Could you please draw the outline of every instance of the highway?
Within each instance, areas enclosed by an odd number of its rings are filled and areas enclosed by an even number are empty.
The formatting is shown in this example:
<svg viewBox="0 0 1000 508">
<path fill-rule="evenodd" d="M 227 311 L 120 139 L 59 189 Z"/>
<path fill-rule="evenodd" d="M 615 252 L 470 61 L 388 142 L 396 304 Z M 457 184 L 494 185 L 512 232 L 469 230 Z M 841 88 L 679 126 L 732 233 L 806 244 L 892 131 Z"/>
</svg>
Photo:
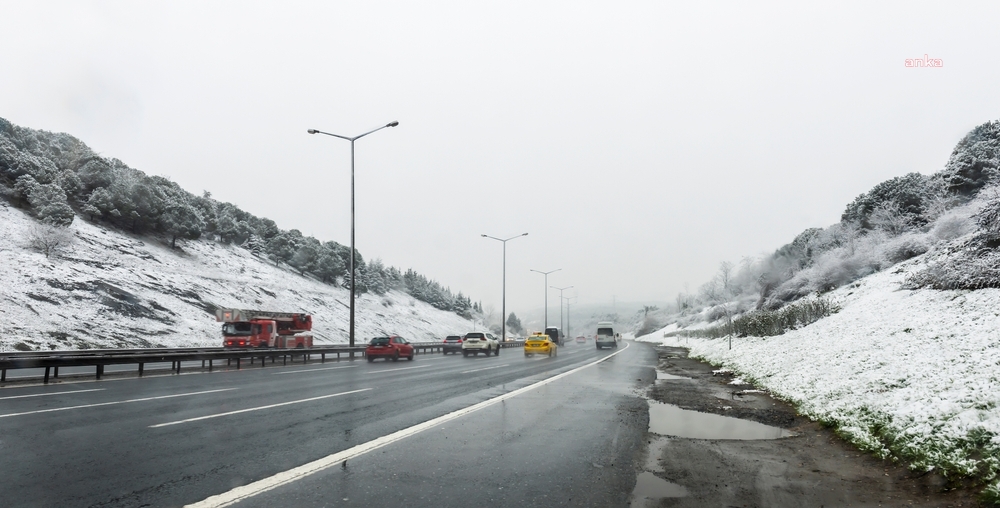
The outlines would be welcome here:
<svg viewBox="0 0 1000 508">
<path fill-rule="evenodd" d="M 520 349 L 504 349 L 500 356 L 418 355 L 413 362 L 344 361 L 241 369 L 227 368 L 137 378 L 63 379 L 49 385 L 12 385 L 0 389 L 0 464 L 4 473 L 0 494 L 5 507 L 72 506 L 97 507 L 173 506 L 435 506 L 627 506 L 645 443 L 647 407 L 639 392 L 655 379 L 656 352 L 646 344 L 624 343 L 620 349 L 597 351 L 591 343 L 562 346 L 557 357 L 524 357 Z"/>
</svg>

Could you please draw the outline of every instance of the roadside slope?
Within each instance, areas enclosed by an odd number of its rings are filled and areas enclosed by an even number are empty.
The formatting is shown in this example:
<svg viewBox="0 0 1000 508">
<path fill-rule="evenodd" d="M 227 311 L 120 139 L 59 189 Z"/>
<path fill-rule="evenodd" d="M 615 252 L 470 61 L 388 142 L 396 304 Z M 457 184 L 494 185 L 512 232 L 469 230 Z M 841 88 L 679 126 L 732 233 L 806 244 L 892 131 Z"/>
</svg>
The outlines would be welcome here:
<svg viewBox="0 0 1000 508">
<path fill-rule="evenodd" d="M 0 352 L 16 349 L 66 349 L 108 347 L 175 347 L 221 345 L 219 327 L 212 313 L 215 307 L 259 308 L 313 313 L 317 342 L 347 342 L 349 291 L 274 266 L 241 248 L 208 241 L 185 241 L 182 250 L 173 250 L 148 237 L 137 238 L 78 218 L 70 227 L 75 240 L 62 254 L 49 258 L 27 248 L 28 239 L 37 222 L 22 211 L 0 202 L 0 283 L 0 306 L 4 317 L 0 322 Z M 471 331 L 473 323 L 451 312 L 438 310 L 403 293 L 394 290 L 383 296 L 369 294 L 359 295 L 356 315 L 357 337 L 364 339 L 377 334 L 398 333 L 414 341 L 432 340 L 447 334 Z"/>
<path fill-rule="evenodd" d="M 638 339 L 689 348 L 691 356 L 733 369 L 749 381 L 796 405 L 800 412 L 814 419 L 835 426 L 842 436 L 882 457 L 900 457 L 919 470 L 936 469 L 952 477 L 971 476 L 988 482 L 987 497 L 996 499 L 1000 490 L 996 478 L 1000 465 L 1000 384 L 1000 290 L 952 291 L 900 289 L 901 283 L 910 274 L 948 253 L 936 250 L 826 294 L 842 310 L 809 326 L 774 337 L 734 337 L 730 351 L 728 339 L 663 338 L 662 330 Z"/>
</svg>

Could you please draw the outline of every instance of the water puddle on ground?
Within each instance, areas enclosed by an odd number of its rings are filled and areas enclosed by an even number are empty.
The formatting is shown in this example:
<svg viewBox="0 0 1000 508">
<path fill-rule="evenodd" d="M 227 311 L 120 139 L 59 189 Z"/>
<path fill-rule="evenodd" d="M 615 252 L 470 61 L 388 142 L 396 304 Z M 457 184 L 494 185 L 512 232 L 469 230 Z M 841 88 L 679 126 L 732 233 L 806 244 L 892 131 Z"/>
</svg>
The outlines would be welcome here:
<svg viewBox="0 0 1000 508">
<path fill-rule="evenodd" d="M 657 370 L 656 373 L 657 377 L 656 378 L 657 381 L 662 380 L 689 380 L 692 378 L 687 377 L 670 374 Z"/>
<path fill-rule="evenodd" d="M 649 432 L 661 435 L 695 439 L 719 439 L 742 440 L 775 439 L 794 436 L 791 431 L 746 420 L 683 409 L 674 405 L 649 401 Z"/>
<path fill-rule="evenodd" d="M 647 471 L 639 474 L 631 498 L 631 507 L 657 506 L 660 499 L 667 498 L 671 498 L 684 497 L 688 495 L 688 491 L 684 486 L 664 480 Z"/>
</svg>

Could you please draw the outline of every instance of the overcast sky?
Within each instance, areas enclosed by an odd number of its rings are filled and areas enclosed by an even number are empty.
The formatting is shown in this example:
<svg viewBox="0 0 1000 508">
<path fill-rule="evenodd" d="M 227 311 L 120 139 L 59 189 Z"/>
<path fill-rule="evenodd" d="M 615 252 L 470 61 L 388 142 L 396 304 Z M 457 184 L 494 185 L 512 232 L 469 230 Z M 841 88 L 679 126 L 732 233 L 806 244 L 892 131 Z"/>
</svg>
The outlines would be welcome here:
<svg viewBox="0 0 1000 508">
<path fill-rule="evenodd" d="M 194 194 L 209 190 L 214 197 L 318 238 L 350 244 L 350 155 L 347 141 L 305 133 L 309 127 L 352 136 L 398 119 L 400 124 L 357 141 L 357 247 L 364 256 L 418 271 L 500 310 L 502 244 L 479 236 L 530 235 L 507 243 L 507 309 L 525 313 L 542 306 L 543 279 L 529 270 L 563 269 L 549 277 L 549 285 L 574 287 L 580 303 L 669 301 L 688 284 L 693 291 L 713 274 L 720 263 L 775 250 L 806 228 L 833 224 L 850 201 L 880 181 L 914 171 L 927 174 L 942 168 L 956 142 L 977 124 L 1000 118 L 1000 58 L 996 34 L 1000 3 L 992 2 L 581 2 L 408 2 L 108 2 L 0 1 L 5 44 L 0 54 L 0 115 L 20 126 L 71 133 L 99 152 L 145 172 L 170 178 Z M 943 68 L 905 68 L 904 60 L 926 56 L 943 60 Z"/>
</svg>

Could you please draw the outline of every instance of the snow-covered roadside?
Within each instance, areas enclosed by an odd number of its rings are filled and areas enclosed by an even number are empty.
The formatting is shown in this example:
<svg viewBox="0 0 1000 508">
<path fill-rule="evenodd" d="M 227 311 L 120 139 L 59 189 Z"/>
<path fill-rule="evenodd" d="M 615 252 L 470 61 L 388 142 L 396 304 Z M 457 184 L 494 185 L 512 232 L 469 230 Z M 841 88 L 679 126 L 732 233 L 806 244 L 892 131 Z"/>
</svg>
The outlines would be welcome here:
<svg viewBox="0 0 1000 508">
<path fill-rule="evenodd" d="M 662 329 L 639 340 L 689 348 L 691 355 L 731 369 L 760 387 L 796 404 L 804 415 L 835 426 L 844 437 L 880 455 L 902 458 L 918 469 L 938 468 L 947 474 L 968 475 L 988 480 L 987 497 L 1000 498 L 1000 408 L 1000 289 L 970 291 L 900 290 L 904 278 L 940 253 L 931 252 L 828 293 L 829 300 L 842 308 L 839 312 L 803 328 L 775 337 L 733 338 L 730 351 L 728 339 L 664 338 Z"/>
<path fill-rule="evenodd" d="M 0 351 L 29 347 L 33 349 L 70 349 L 88 347 L 204 346 L 221 344 L 219 325 L 207 310 L 214 306 L 308 312 L 314 315 L 314 332 L 318 343 L 347 342 L 349 291 L 300 276 L 253 256 L 247 250 L 210 241 L 182 242 L 183 250 L 178 252 L 147 238 L 140 239 L 78 219 L 70 226 L 76 241 L 61 257 L 49 258 L 26 248 L 31 229 L 39 224 L 21 211 L 0 201 L 0 316 Z M 397 333 L 417 342 L 474 330 L 473 323 L 453 313 L 439 310 L 395 290 L 383 296 L 368 294 L 359 296 L 356 314 L 357 337 L 364 339 L 380 334 Z"/>
</svg>

